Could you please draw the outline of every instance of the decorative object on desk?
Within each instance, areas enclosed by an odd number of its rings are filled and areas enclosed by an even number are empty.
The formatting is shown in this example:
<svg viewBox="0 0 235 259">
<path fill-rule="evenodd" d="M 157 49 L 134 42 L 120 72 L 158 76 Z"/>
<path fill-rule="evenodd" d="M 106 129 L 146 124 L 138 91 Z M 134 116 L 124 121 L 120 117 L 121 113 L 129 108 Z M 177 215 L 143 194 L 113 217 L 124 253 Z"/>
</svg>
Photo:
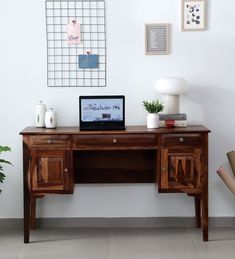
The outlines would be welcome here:
<svg viewBox="0 0 235 259">
<path fill-rule="evenodd" d="M 0 183 L 3 183 L 4 180 L 6 176 L 5 176 L 3 168 L 3 164 L 7 164 L 12 165 L 12 163 L 7 160 L 6 160 L 2 158 L 0 158 Z M 0 146 L 0 156 L 1 154 L 1 153 L 6 152 L 12 151 L 11 150 L 11 148 L 7 146 Z M 1 188 L 0 190 L 0 194 L 2 192 Z"/>
<path fill-rule="evenodd" d="M 46 109 L 46 105 L 40 100 L 38 104 L 36 105 L 35 110 L 35 121 L 36 127 L 45 127 L 45 117 Z"/>
<path fill-rule="evenodd" d="M 206 0 L 181 0 L 181 30 L 184 31 L 192 31 L 205 30 L 206 28 Z"/>
<path fill-rule="evenodd" d="M 159 100 L 155 100 L 150 102 L 146 101 L 143 101 L 143 105 L 148 113 L 149 113 L 147 117 L 147 128 L 159 128 L 159 117 L 158 112 L 159 112 L 163 111 L 164 107 L 164 106 Z"/>
<path fill-rule="evenodd" d="M 145 24 L 145 54 L 148 55 L 158 55 L 169 54 L 170 50 L 169 49 L 170 43 L 169 45 L 169 40 L 170 24 L 164 23 L 159 23 L 157 24 Z"/>
<path fill-rule="evenodd" d="M 231 167 L 234 175 L 235 175 L 235 151 L 231 151 L 227 153 L 227 156 Z"/>
<path fill-rule="evenodd" d="M 187 83 L 183 78 L 175 77 L 164 77 L 162 78 L 157 80 L 155 87 L 156 91 L 158 92 L 166 95 L 166 101 L 165 99 L 167 113 L 170 114 L 175 114 L 179 113 L 180 98 L 180 94 L 186 93 L 187 89 Z"/>
<path fill-rule="evenodd" d="M 160 120 L 160 127 L 166 127 L 170 128 L 177 127 L 187 127 L 187 120 Z"/>
<path fill-rule="evenodd" d="M 80 24 L 76 19 L 72 19 L 74 20 L 71 20 L 69 24 L 67 26 L 67 42 L 69 45 L 72 44 L 79 44 L 81 43 L 80 28 Z"/>
<path fill-rule="evenodd" d="M 223 166 L 221 166 L 217 171 L 217 173 L 221 178 L 233 194 L 235 195 L 235 179 L 225 170 Z"/>
<path fill-rule="evenodd" d="M 177 114 L 159 114 L 160 126 L 161 127 L 187 127 L 187 115 L 184 113 L 179 113 Z"/>
<path fill-rule="evenodd" d="M 46 128 L 56 128 L 57 121 L 56 120 L 56 114 L 54 110 L 52 109 L 54 108 L 48 108 L 50 109 L 46 112 L 45 117 L 45 124 Z"/>
<path fill-rule="evenodd" d="M 159 113 L 159 117 L 160 121 L 169 120 L 177 120 L 175 121 L 179 120 L 177 121 L 183 120 L 187 120 L 187 114 L 183 113 L 171 114 L 167 114 Z"/>
<path fill-rule="evenodd" d="M 87 50 L 87 54 L 83 55 L 79 55 L 78 58 L 79 68 L 88 69 L 92 69 L 99 68 L 99 62 L 98 57 L 100 57 L 96 54 L 90 54 L 89 50 L 88 52 Z"/>
</svg>

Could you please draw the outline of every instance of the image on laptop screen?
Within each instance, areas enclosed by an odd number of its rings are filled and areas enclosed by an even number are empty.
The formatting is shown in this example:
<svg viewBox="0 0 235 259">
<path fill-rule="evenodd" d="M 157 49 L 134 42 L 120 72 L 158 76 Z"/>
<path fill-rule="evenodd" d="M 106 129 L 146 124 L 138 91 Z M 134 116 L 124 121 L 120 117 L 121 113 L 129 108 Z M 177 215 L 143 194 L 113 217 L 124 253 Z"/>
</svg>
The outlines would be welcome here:
<svg viewBox="0 0 235 259">
<path fill-rule="evenodd" d="M 125 100 L 124 96 L 80 96 L 80 127 L 89 129 L 116 129 L 125 127 L 124 118 L 124 108 L 125 110 L 124 100 Z"/>
</svg>

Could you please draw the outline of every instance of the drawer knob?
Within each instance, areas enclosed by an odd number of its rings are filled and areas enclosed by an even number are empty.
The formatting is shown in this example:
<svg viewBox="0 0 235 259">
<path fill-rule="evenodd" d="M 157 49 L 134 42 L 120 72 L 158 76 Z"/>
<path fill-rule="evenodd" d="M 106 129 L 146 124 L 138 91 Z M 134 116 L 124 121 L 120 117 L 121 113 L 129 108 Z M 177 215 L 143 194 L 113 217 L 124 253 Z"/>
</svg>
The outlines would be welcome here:
<svg viewBox="0 0 235 259">
<path fill-rule="evenodd" d="M 66 169 L 65 167 L 64 172 L 66 172 L 67 174 L 68 170 L 67 167 Z"/>
<path fill-rule="evenodd" d="M 182 138 L 179 138 L 179 142 L 182 142 L 180 143 L 184 142 L 184 138 L 180 137 Z"/>
<path fill-rule="evenodd" d="M 46 142 L 48 142 L 48 144 L 52 144 L 52 140 L 50 139 Z"/>
<path fill-rule="evenodd" d="M 161 169 L 162 173 L 166 172 L 166 168 L 163 168 Z"/>
<path fill-rule="evenodd" d="M 113 143 L 117 143 L 117 139 L 115 137 L 113 140 Z"/>
</svg>

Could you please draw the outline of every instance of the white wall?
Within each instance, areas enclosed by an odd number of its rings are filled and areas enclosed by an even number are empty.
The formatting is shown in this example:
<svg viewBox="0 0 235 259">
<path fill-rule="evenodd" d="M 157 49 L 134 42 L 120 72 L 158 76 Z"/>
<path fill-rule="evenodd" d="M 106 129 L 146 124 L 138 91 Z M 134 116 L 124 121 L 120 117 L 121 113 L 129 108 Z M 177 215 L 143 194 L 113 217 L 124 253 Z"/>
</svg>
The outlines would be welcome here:
<svg viewBox="0 0 235 259">
<path fill-rule="evenodd" d="M 22 217 L 23 206 L 22 175 L 22 145 L 19 133 L 24 127 L 34 124 L 34 108 L 39 99 L 43 99 L 47 105 L 55 108 L 57 112 L 59 125 L 77 125 L 78 109 L 78 96 L 88 94 L 124 94 L 126 98 L 126 110 L 127 124 L 131 125 L 144 124 L 146 115 L 141 104 L 143 99 L 159 98 L 154 89 L 155 80 L 166 75 L 182 76 L 191 84 L 188 94 L 183 98 L 181 103 L 182 111 L 187 113 L 190 122 L 203 124 L 212 130 L 210 137 L 209 206 L 210 216 L 235 216 L 235 199 L 215 173 L 216 168 L 223 164 L 229 169 L 225 152 L 235 149 L 235 122 L 234 118 L 235 104 L 234 76 L 235 60 L 235 49 L 234 18 L 235 0 L 217 0 L 209 1 L 208 20 L 208 31 L 202 32 L 180 32 L 180 0 L 107 0 L 107 50 L 108 66 L 107 71 L 108 79 L 106 88 L 47 88 L 46 83 L 46 46 L 44 0 L 14 0 L 10 1 L 1 0 L 0 19 L 0 144 L 12 146 L 12 153 L 6 156 L 13 162 L 14 167 L 7 167 L 7 179 L 1 187 L 4 191 L 0 196 L 0 218 Z M 117 185 L 76 185 L 74 196 L 48 196 L 39 202 L 38 217 L 115 217 L 176 216 L 194 216 L 193 199 L 181 194 L 158 194 L 153 184 Z M 172 24 L 172 40 L 171 54 L 166 56 L 144 56 L 144 23 L 168 22 Z"/>
</svg>

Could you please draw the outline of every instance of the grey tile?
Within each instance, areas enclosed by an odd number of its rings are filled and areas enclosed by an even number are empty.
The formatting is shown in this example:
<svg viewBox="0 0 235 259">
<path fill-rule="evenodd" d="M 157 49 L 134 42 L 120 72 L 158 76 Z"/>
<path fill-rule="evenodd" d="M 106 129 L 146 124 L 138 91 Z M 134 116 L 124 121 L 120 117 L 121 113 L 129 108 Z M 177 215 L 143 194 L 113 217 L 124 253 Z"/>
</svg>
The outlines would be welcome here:
<svg viewBox="0 0 235 259">
<path fill-rule="evenodd" d="M 0 232 L 0 259 L 17 259 L 23 248 L 23 244 L 22 231 L 18 230 L 11 229 L 9 230 L 5 229 L 1 229 Z"/>
<path fill-rule="evenodd" d="M 59 259 L 115 259 L 119 258 L 126 259 L 182 259 L 186 258 L 195 259 L 229 259 L 234 258 L 235 236 L 235 228 L 214 228 L 210 229 L 209 242 L 203 242 L 201 230 L 194 228 L 98 228 L 62 228 L 58 229 L 42 228 L 31 232 L 30 244 L 23 244 L 23 232 L 16 229 L 4 230 L 0 230 L 0 259 Z"/>
<path fill-rule="evenodd" d="M 192 230 L 187 230 L 189 231 L 194 242 L 202 259 L 219 259 L 224 258 L 222 259 L 230 258 L 228 259 L 234 258 L 235 238 L 235 228 L 212 228 L 209 232 L 209 241 L 207 242 L 202 242 L 197 234 L 195 230 L 191 229 Z"/>
<path fill-rule="evenodd" d="M 152 258 L 165 258 L 169 259 L 174 258 L 198 258 L 199 255 L 195 245 L 192 240 L 189 234 L 185 229 L 181 229 L 153 228 L 149 229 L 145 228 L 146 229 L 136 229 L 110 230 L 110 258 L 114 259 L 119 258 L 127 258 L 129 259 L 134 258 L 138 259 L 145 258 L 151 259 Z"/>
<path fill-rule="evenodd" d="M 33 234 L 31 236 L 31 244 L 25 245 L 19 259 L 35 259 L 39 258 L 50 259 L 55 258 L 60 259 L 64 258 L 69 259 L 79 258 L 86 259 L 108 259 L 108 240 L 107 229 L 71 229 L 53 229 L 39 230 L 33 231 Z"/>
</svg>

